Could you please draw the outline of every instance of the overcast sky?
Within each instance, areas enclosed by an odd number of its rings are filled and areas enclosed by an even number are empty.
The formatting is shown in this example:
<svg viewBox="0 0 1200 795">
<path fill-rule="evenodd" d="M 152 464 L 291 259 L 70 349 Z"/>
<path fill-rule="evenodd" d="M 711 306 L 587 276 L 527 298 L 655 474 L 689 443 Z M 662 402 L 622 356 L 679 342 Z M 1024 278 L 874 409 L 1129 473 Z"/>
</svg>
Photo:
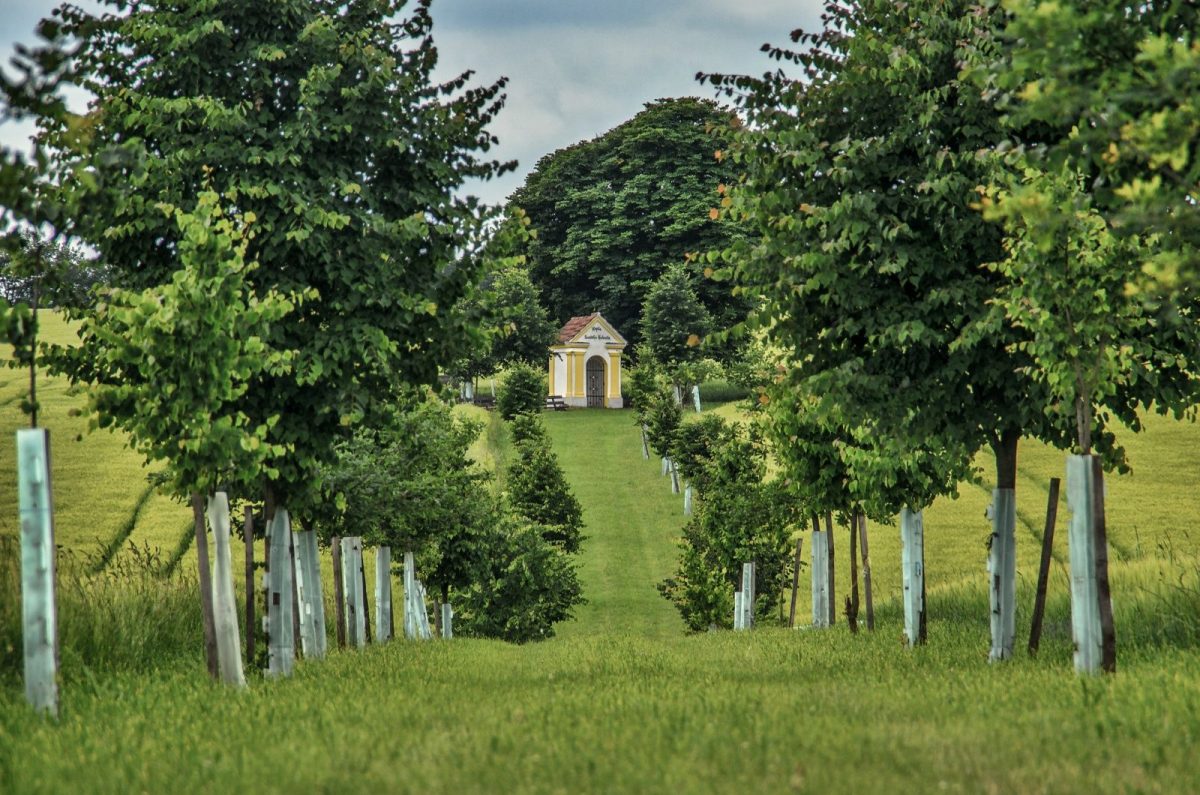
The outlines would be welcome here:
<svg viewBox="0 0 1200 795">
<path fill-rule="evenodd" d="M 758 74 L 775 66 L 758 49 L 765 42 L 784 44 L 791 29 L 817 30 L 820 0 L 434 0 L 434 40 L 441 54 L 438 76 L 445 79 L 466 69 L 474 69 L 480 83 L 508 76 L 507 104 L 491 128 L 501 141 L 495 157 L 519 160 L 517 173 L 477 187 L 472 191 L 489 202 L 501 202 L 516 188 L 543 154 L 603 133 L 638 113 L 646 102 L 665 97 L 694 96 L 713 98 L 713 91 L 695 82 L 696 71 Z M 0 53 L 6 72 L 15 41 L 33 42 L 36 22 L 59 3 L 54 0 L 0 0 Z M 8 124 L 0 126 L 0 143 L 18 146 L 29 130 Z M 88 8 L 87 0 L 73 2 Z"/>
</svg>

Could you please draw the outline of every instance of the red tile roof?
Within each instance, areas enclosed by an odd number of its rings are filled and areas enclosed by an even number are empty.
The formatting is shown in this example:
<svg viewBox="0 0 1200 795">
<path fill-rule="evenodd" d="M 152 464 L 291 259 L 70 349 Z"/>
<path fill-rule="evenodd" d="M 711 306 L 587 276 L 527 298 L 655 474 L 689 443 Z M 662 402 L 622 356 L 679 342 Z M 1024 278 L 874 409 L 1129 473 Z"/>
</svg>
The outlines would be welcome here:
<svg viewBox="0 0 1200 795">
<path fill-rule="evenodd" d="M 583 330 L 594 319 L 600 316 L 597 312 L 586 316 L 579 316 L 573 317 L 560 329 L 559 336 L 559 341 L 563 343 L 567 342 Z"/>
</svg>

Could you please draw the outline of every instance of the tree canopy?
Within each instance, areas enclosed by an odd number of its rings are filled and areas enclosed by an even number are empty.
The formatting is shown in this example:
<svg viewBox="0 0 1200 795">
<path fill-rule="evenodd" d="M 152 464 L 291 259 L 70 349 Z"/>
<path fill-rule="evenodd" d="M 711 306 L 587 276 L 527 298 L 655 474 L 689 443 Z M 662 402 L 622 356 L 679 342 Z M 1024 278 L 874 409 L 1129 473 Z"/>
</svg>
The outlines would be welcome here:
<svg viewBox="0 0 1200 795">
<path fill-rule="evenodd" d="M 121 13 L 93 16 L 70 6 L 60 10 L 62 36 L 78 43 L 76 80 L 96 97 L 87 116 L 46 116 L 43 140 L 62 151 L 79 235 L 96 248 L 118 284 L 138 291 L 169 283 L 179 269 L 180 233 L 165 205 L 189 210 L 203 188 L 220 195 L 252 228 L 244 256 L 259 266 L 245 275 L 250 293 L 310 296 L 270 329 L 265 344 L 292 357 L 289 370 L 256 372 L 237 402 L 237 410 L 256 423 L 269 422 L 269 489 L 298 509 L 318 498 L 319 466 L 331 460 L 334 442 L 385 402 L 401 382 L 433 382 L 439 363 L 452 360 L 469 338 L 456 305 L 478 273 L 479 258 L 468 255 L 481 219 L 478 203 L 457 193 L 467 178 L 491 176 L 504 167 L 481 156 L 494 141 L 485 128 L 503 101 L 503 81 L 469 89 L 467 73 L 439 85 L 430 78 L 437 58 L 427 0 L 344 4 L 296 0 L 267 4 L 237 0 L 213 4 L 173 2 L 129 6 L 112 1 Z M 102 315 L 76 358 L 64 353 L 65 368 L 74 378 L 116 385 L 135 362 L 118 361 Z"/>
<path fill-rule="evenodd" d="M 637 325 L 649 286 L 673 264 L 683 263 L 689 254 L 727 245 L 739 234 L 735 225 L 709 216 L 718 185 L 733 180 L 732 164 L 715 157 L 739 122 L 733 114 L 710 101 L 684 97 L 650 102 L 639 115 L 593 140 L 581 142 L 544 156 L 509 201 L 527 212 L 539 234 L 530 247 L 529 268 L 554 321 L 599 311 L 635 345 L 641 338 Z M 700 298 L 719 328 L 743 319 L 748 305 L 732 295 L 727 286 L 707 281 L 699 285 Z M 700 267 L 692 263 L 689 267 L 698 275 Z"/>
</svg>

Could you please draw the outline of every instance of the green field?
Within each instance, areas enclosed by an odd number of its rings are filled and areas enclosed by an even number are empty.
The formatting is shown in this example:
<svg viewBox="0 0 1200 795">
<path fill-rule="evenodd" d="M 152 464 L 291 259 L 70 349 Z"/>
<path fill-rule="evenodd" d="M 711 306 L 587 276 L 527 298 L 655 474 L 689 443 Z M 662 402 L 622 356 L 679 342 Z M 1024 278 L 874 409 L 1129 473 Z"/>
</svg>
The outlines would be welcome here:
<svg viewBox="0 0 1200 795">
<path fill-rule="evenodd" d="M 580 569 L 588 604 L 550 641 L 519 647 L 491 641 L 396 642 L 300 666 L 290 681 L 253 679 L 247 692 L 229 692 L 204 678 L 196 613 L 174 606 L 195 632 L 191 647 L 98 663 L 64 648 L 62 718 L 55 724 L 30 715 L 10 671 L 0 683 L 0 792 L 310 792 L 1148 792 L 1200 792 L 1200 587 L 1200 427 L 1152 417 L 1143 436 L 1125 435 L 1135 474 L 1110 480 L 1109 515 L 1119 656 L 1117 676 L 1082 680 L 1071 671 L 1065 533 L 1059 534 L 1042 655 L 989 666 L 985 572 L 989 462 L 982 459 L 983 483 L 962 485 L 959 500 L 941 500 L 926 512 L 930 643 L 913 651 L 901 645 L 899 546 L 895 527 L 872 526 L 871 545 L 878 614 L 878 631 L 851 636 L 844 622 L 824 631 L 771 629 L 686 636 L 675 612 L 653 586 L 673 569 L 682 508 L 655 460 L 643 460 L 631 413 L 596 410 L 546 414 L 553 445 L 583 506 L 587 528 Z M 139 460 L 105 431 L 73 442 L 83 423 L 66 415 L 82 398 L 52 379 L 42 387 L 55 442 L 54 467 L 59 541 L 83 555 L 127 524 L 145 482 Z M 1062 454 L 1030 444 L 1021 451 L 1018 646 L 1024 648 L 1049 477 L 1062 473 Z M 172 553 L 189 516 L 184 507 L 154 496 L 138 516 L 129 540 Z M 14 400 L 0 410 L 0 536 L 16 532 L 12 432 L 22 421 Z M 488 465 L 506 456 L 503 428 L 491 423 L 475 450 Z M 187 604 L 187 576 L 161 586 L 165 604 Z M 18 394 L 22 374 L 4 370 L 0 401 Z M 845 593 L 847 545 L 839 534 L 839 594 Z M 799 616 L 808 616 L 807 577 L 802 577 Z M 103 649 L 103 623 L 94 624 L 92 644 Z M 110 644 L 134 630 L 124 626 L 107 638 Z"/>
</svg>

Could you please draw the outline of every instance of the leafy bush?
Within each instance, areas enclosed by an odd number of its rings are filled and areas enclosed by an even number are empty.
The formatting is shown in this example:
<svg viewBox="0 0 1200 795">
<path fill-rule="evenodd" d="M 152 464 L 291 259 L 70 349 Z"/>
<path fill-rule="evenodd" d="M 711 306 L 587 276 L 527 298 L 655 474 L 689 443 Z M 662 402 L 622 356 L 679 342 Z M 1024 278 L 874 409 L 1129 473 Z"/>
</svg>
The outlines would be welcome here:
<svg viewBox="0 0 1200 795">
<path fill-rule="evenodd" d="M 458 417 L 449 405 L 433 398 L 422 399 L 415 393 L 401 398 L 387 428 L 359 432 L 339 446 L 336 464 L 322 472 L 332 496 L 316 519 L 322 539 L 343 535 L 363 536 L 367 543 L 392 546 L 396 551 L 415 551 L 420 558 L 423 581 L 446 597 L 450 589 L 469 586 L 482 565 L 480 536 L 492 523 L 491 499 L 488 495 L 489 474 L 471 461 L 467 452 L 482 428 L 480 423 Z"/>
<path fill-rule="evenodd" d="M 484 576 L 467 590 L 457 592 L 454 601 L 456 633 L 460 635 L 497 638 L 517 644 L 554 637 L 553 624 L 572 618 L 572 608 L 585 603 L 574 560 L 557 546 L 546 541 L 547 528 L 511 517 L 503 517 L 484 540 L 484 557 L 488 563 Z"/>
<path fill-rule="evenodd" d="M 545 446 L 550 444 L 543 424 L 539 414 L 517 414 L 509 424 L 510 436 L 513 444 L 519 445 L 528 442 Z"/>
<path fill-rule="evenodd" d="M 682 409 L 676 401 L 669 386 L 660 381 L 654 391 L 649 394 L 646 415 L 647 437 L 650 446 L 658 456 L 670 456 L 670 450 L 682 420 Z"/>
<path fill-rule="evenodd" d="M 525 364 L 515 364 L 509 369 L 504 383 L 497 398 L 497 408 L 504 419 L 511 420 L 519 414 L 532 414 L 540 411 L 545 406 L 546 390 L 546 373 Z"/>
<path fill-rule="evenodd" d="M 570 488 L 556 456 L 543 438 L 529 438 L 517 445 L 517 456 L 507 472 L 507 490 L 513 508 L 517 514 L 531 522 L 544 526 L 544 537 L 570 554 L 577 552 L 582 541 L 582 508 Z"/>
<path fill-rule="evenodd" d="M 695 513 L 685 526 L 680 543 L 680 561 L 675 575 L 659 583 L 658 591 L 675 605 L 689 630 L 700 631 L 713 627 L 729 627 L 732 623 L 732 593 L 740 580 L 743 562 L 755 562 L 756 618 L 769 618 L 790 573 L 791 530 L 798 517 L 785 485 L 777 479 L 766 482 L 766 451 L 758 434 L 715 418 L 685 425 L 677 440 L 673 454 L 681 456 L 681 466 L 698 492 Z"/>
</svg>

